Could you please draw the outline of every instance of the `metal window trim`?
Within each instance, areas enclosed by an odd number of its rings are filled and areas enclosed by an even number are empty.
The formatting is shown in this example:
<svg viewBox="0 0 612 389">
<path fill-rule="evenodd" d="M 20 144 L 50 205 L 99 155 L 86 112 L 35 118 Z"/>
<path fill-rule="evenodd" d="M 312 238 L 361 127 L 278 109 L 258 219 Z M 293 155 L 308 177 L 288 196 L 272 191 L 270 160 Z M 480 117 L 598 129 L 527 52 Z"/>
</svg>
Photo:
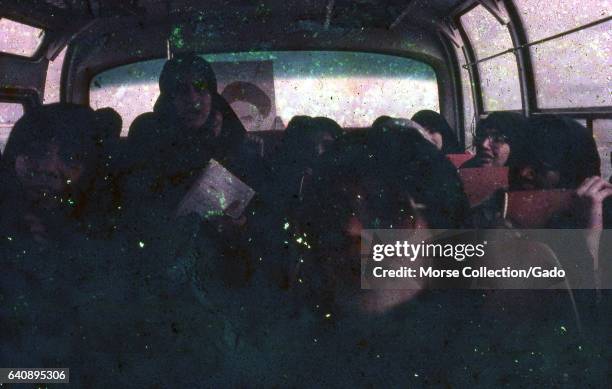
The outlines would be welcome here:
<svg viewBox="0 0 612 389">
<path fill-rule="evenodd" d="M 507 50 L 482 59 L 476 59 L 473 47 L 460 21 L 460 17 L 483 3 L 479 0 L 468 0 L 457 7 L 450 15 L 461 35 L 463 42 L 463 50 L 467 63 L 461 66 L 468 71 L 470 76 L 474 105 L 475 117 L 484 117 L 488 112 L 484 110 L 481 82 L 477 64 L 505 54 L 512 53 L 516 54 L 518 72 L 521 91 L 522 106 L 522 113 L 527 116 L 536 115 L 548 115 L 553 114 L 584 118 L 591 118 L 595 119 L 612 117 L 612 106 L 596 107 L 572 107 L 549 109 L 541 109 L 537 103 L 536 88 L 530 50 L 530 47 L 568 35 L 612 20 L 612 16 L 606 17 L 529 43 L 524 26 L 513 0 L 503 0 L 510 21 L 506 26 L 510 34 L 514 47 Z M 516 113 L 520 111 L 510 110 Z"/>
<path fill-rule="evenodd" d="M 455 25 L 460 35 L 463 42 L 462 50 L 466 61 L 466 65 L 462 65 L 464 69 L 468 70 L 471 82 L 472 96 L 475 117 L 480 117 L 485 112 L 483 100 L 481 83 L 479 71 L 476 65 L 466 66 L 476 61 L 476 57 L 473 46 L 466 31 L 465 30 L 459 19 L 464 14 L 469 12 L 474 8 L 479 5 L 476 1 L 472 1 L 470 6 L 461 9 L 461 11 L 456 13 L 453 19 Z"/>
<path fill-rule="evenodd" d="M 520 91 L 523 109 L 523 114 L 528 117 L 538 109 L 534 74 L 530 51 L 526 46 L 528 39 L 519 14 L 512 0 L 504 0 L 504 6 L 509 20 L 507 27 L 511 37 L 513 45 L 519 49 L 515 51 L 518 70 Z"/>
<path fill-rule="evenodd" d="M 472 63 L 471 62 L 464 65 L 464 67 L 475 65 L 479 63 L 485 62 L 498 57 L 511 53 L 515 53 L 523 49 L 527 49 L 533 46 L 550 41 L 596 26 L 607 22 L 612 20 L 612 15 L 607 17 L 603 18 L 569 30 L 544 38 L 531 42 L 527 42 L 521 45 L 516 46 L 492 55 L 476 60 Z M 506 0 L 510 2 L 512 0 Z"/>
<path fill-rule="evenodd" d="M 533 112 L 531 116 L 545 116 L 550 115 L 565 116 L 569 116 L 577 118 L 597 120 L 598 119 L 612 119 L 612 111 L 606 107 L 591 107 L 571 108 L 540 109 Z"/>
<path fill-rule="evenodd" d="M 452 93 L 455 98 L 453 106 L 454 114 L 455 126 L 454 126 L 457 138 L 460 144 L 466 147 L 466 131 L 467 129 L 465 125 L 465 108 L 464 104 L 465 100 L 463 95 L 460 60 L 457 54 L 457 48 L 460 49 L 463 45 L 462 43 L 457 47 L 457 42 L 442 31 L 438 30 L 439 37 L 450 65 L 448 70 L 451 74 Z M 456 38 L 460 38 L 456 29 L 451 34 Z M 455 26 L 448 26 L 452 28 Z"/>
<path fill-rule="evenodd" d="M 32 90 L 21 89 L 13 88 L 0 88 L 0 103 L 7 103 L 18 104 L 22 105 L 25 114 L 29 110 L 35 107 L 40 105 L 37 92 Z"/>
</svg>

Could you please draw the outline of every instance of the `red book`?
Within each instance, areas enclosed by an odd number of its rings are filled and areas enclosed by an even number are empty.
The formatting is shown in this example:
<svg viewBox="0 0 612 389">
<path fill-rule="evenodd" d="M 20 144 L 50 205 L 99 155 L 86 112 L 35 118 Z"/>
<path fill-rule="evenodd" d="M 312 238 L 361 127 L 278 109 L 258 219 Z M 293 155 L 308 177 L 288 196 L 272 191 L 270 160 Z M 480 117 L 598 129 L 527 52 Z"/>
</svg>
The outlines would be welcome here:
<svg viewBox="0 0 612 389">
<path fill-rule="evenodd" d="M 464 153 L 460 154 L 447 154 L 446 156 L 456 168 L 458 168 L 464 163 L 470 159 L 474 157 L 474 155 L 470 153 Z"/>
<path fill-rule="evenodd" d="M 506 218 L 512 222 L 516 227 L 523 228 L 539 228 L 546 227 L 552 218 L 554 216 L 570 209 L 573 203 L 574 191 L 570 190 L 535 190 L 531 191 L 519 191 L 509 192 L 507 197 Z"/>
<path fill-rule="evenodd" d="M 484 167 L 482 168 L 466 168 L 457 170 L 464 187 L 464 190 L 472 207 L 477 205 L 491 196 L 496 190 L 508 188 L 508 167 Z"/>
</svg>

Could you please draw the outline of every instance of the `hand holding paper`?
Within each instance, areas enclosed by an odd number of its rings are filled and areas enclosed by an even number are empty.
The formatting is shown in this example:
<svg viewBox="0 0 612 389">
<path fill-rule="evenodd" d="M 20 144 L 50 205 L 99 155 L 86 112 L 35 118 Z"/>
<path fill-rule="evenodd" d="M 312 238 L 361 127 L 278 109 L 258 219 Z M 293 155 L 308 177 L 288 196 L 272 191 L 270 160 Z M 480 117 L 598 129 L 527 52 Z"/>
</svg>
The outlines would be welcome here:
<svg viewBox="0 0 612 389">
<path fill-rule="evenodd" d="M 202 217 L 207 219 L 211 217 L 226 215 L 234 219 L 239 219 L 245 209 L 255 194 L 255 191 L 231 173 L 212 158 L 195 183 L 181 202 L 176 213 L 178 217 L 192 213 L 196 213 Z"/>
</svg>

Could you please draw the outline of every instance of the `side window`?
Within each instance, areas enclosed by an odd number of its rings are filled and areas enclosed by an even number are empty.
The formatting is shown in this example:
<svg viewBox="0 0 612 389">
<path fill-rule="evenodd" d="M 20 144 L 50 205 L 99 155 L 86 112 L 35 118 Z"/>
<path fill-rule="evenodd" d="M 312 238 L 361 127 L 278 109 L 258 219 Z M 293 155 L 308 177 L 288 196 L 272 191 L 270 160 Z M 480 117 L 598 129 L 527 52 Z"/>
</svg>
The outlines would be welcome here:
<svg viewBox="0 0 612 389">
<path fill-rule="evenodd" d="M 22 117 L 24 112 L 24 108 L 22 104 L 18 103 L 0 102 L 0 149 L 3 151 L 12 129 L 15 123 Z"/>
<path fill-rule="evenodd" d="M 56 103 L 60 101 L 61 74 L 65 56 L 67 50 L 66 46 L 56 57 L 55 59 L 49 62 L 47 70 L 44 93 L 44 104 Z"/>
<path fill-rule="evenodd" d="M 232 106 L 249 131 L 282 129 L 294 115 L 324 116 L 335 120 L 343 127 L 368 127 L 378 116 L 385 115 L 408 118 L 421 109 L 439 110 L 438 86 L 434 70 L 427 64 L 407 58 L 376 54 L 353 52 L 300 51 L 296 52 L 260 52 L 217 54 L 203 56 L 212 63 L 218 79 L 218 90 Z M 118 111 L 123 119 L 123 136 L 127 135 L 130 123 L 141 113 L 151 111 L 159 94 L 158 81 L 165 60 L 159 59 L 126 65 L 100 73 L 90 81 L 90 103 L 93 108 L 111 107 Z"/>
<path fill-rule="evenodd" d="M 480 79 L 483 102 L 485 111 L 518 110 L 522 108 L 517 62 L 514 53 L 509 53 L 489 59 L 485 59 L 513 47 L 512 41 L 508 29 L 499 23 L 493 15 L 482 6 L 477 6 L 460 17 L 460 22 L 475 52 L 476 60 L 483 60 L 477 64 Z"/>
<path fill-rule="evenodd" d="M 476 121 L 472 88 L 471 79 L 468 69 L 464 67 L 467 62 L 463 52 L 460 48 L 455 50 L 458 60 L 460 69 L 462 93 L 463 98 L 464 116 L 465 140 L 466 149 L 469 149 L 472 145 L 473 132 L 475 131 Z"/>
<path fill-rule="evenodd" d="M 27 57 L 32 57 L 43 40 L 44 30 L 24 24 L 5 18 L 0 18 L 0 52 Z"/>
<path fill-rule="evenodd" d="M 545 109 L 612 106 L 610 71 L 612 67 L 612 48 L 611 41 L 612 19 L 529 47 L 530 48 L 535 82 L 538 107 Z M 603 20 L 612 16 L 612 2 L 605 0 L 591 0 L 578 3 L 571 0 L 549 0 L 544 7 L 541 1 L 533 0 L 514 0 L 527 34 L 528 40 L 532 42 Z"/>
<path fill-rule="evenodd" d="M 112 69 L 99 74 L 92 79 L 90 85 L 90 94 L 89 98 L 91 107 L 95 109 L 110 107 L 116 110 L 122 117 L 123 125 L 121 136 L 127 136 L 129 127 L 136 117 L 143 113 L 152 111 L 159 94 L 158 80 L 165 60 L 150 60 L 123 66 Z"/>
<path fill-rule="evenodd" d="M 612 93 L 610 71 L 612 67 L 612 45 L 610 44 L 612 27 L 612 3 L 608 0 L 590 0 L 582 2 L 577 9 L 577 2 L 570 0 L 549 0 L 544 8 L 538 0 L 515 0 L 514 2 L 529 41 L 535 43 L 529 48 L 533 70 L 538 108 L 543 109 L 569 110 L 576 108 L 612 107 Z M 593 121 L 593 135 L 600 153 L 602 175 L 608 179 L 612 173 L 610 155 L 612 148 L 612 120 L 597 119 Z M 555 37 L 558 33 L 563 35 Z"/>
</svg>

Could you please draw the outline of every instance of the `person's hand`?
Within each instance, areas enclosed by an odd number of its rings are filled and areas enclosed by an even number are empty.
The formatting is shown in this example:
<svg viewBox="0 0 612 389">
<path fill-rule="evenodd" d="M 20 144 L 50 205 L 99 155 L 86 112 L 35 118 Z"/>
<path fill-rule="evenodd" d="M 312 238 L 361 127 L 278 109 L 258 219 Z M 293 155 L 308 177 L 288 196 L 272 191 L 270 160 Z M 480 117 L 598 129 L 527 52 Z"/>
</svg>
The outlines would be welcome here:
<svg viewBox="0 0 612 389">
<path fill-rule="evenodd" d="M 581 215 L 584 221 L 584 227 L 586 228 L 585 235 L 587 247 L 593 259 L 594 276 L 595 286 L 598 291 L 600 287 L 600 275 L 599 253 L 600 239 L 603 228 L 603 203 L 606 198 L 612 195 L 612 185 L 598 176 L 587 178 L 577 190 L 576 193 L 580 202 L 581 210 Z"/>
<path fill-rule="evenodd" d="M 580 203 L 583 219 L 585 223 L 585 228 L 590 229 L 595 229 L 599 230 L 603 229 L 603 203 L 606 198 L 612 195 L 612 185 L 599 176 L 592 176 L 594 177 L 587 178 L 576 191 Z"/>
</svg>

